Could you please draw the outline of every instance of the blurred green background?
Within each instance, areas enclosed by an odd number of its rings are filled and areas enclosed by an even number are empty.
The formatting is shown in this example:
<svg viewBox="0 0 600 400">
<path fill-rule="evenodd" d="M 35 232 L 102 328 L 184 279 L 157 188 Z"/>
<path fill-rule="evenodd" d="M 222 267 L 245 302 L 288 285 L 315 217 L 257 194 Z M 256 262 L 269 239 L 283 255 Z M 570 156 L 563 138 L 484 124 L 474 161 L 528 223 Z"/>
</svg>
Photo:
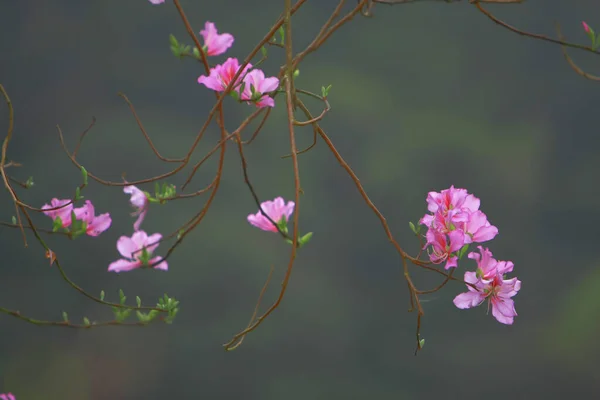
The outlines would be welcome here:
<svg viewBox="0 0 600 400">
<path fill-rule="evenodd" d="M 600 373 L 595 362 L 600 354 L 599 188 L 600 169 L 598 123 L 599 87 L 575 74 L 564 61 L 558 46 L 521 37 L 497 26 L 468 4 L 428 3 L 375 7 L 373 18 L 356 17 L 302 64 L 297 86 L 317 92 L 330 83 L 332 110 L 322 124 L 389 222 L 399 242 L 414 255 L 419 247 L 407 226 L 426 212 L 425 194 L 455 185 L 466 188 L 482 200 L 482 209 L 501 232 L 489 245 L 497 259 L 512 260 L 524 287 L 515 299 L 519 315 L 513 326 L 500 325 L 483 307 L 461 311 L 450 302 L 465 287 L 454 283 L 427 299 L 422 330 L 426 348 L 414 358 L 415 315 L 407 313 L 409 299 L 398 257 L 376 219 L 323 143 L 299 158 L 302 176 L 301 232 L 314 231 L 313 241 L 300 252 L 284 303 L 237 351 L 227 352 L 220 346 L 247 323 L 271 264 L 277 270 L 264 304 L 276 298 L 290 249 L 279 237 L 250 227 L 245 217 L 257 209 L 243 181 L 236 149 L 229 145 L 223 184 L 207 217 L 169 260 L 170 272 L 138 271 L 116 275 L 105 270 L 118 256 L 114 243 L 122 235 L 132 234 L 129 199 L 121 190 L 92 183 L 84 192 L 100 212 L 111 212 L 112 228 L 98 238 L 47 237 L 71 278 L 93 294 L 105 290 L 108 300 L 116 301 L 118 289 L 151 305 L 165 291 L 181 301 L 181 312 L 173 325 L 155 324 L 142 328 L 100 328 L 87 331 L 35 326 L 0 314 L 0 391 L 11 391 L 20 399 L 285 399 L 525 399 L 600 398 Z M 72 195 L 81 177 L 61 150 L 54 125 L 60 124 L 71 148 L 94 115 L 98 121 L 80 152 L 80 160 L 93 174 L 117 181 L 123 171 L 131 181 L 165 172 L 171 167 L 155 159 L 118 91 L 126 92 L 163 155 L 181 157 L 202 125 L 215 97 L 195 80 L 204 71 L 190 59 L 181 61 L 169 54 L 168 34 L 190 43 L 173 5 L 153 6 L 146 1 L 0 1 L 0 80 L 10 94 L 16 110 L 15 134 L 8 157 L 25 165 L 10 171 L 16 179 L 34 176 L 35 188 L 20 193 L 33 206 Z M 112 313 L 72 291 L 49 264 L 32 236 L 26 249 L 18 231 L 0 226 L 0 304 L 38 318 L 60 320 L 63 309 L 74 319 L 110 320 Z M 282 12 L 283 1 L 182 1 L 196 32 L 208 19 L 237 38 L 228 54 L 210 60 L 217 64 L 229 56 L 243 58 Z M 548 0 L 488 8 L 510 23 L 534 32 L 555 35 L 553 21 L 559 21 L 568 40 L 588 44 L 580 20 L 600 29 L 600 5 L 597 0 Z M 251 178 L 261 199 L 293 196 L 291 160 L 279 158 L 290 151 L 281 96 L 270 121 L 247 152 Z M 148 233 L 173 231 L 202 207 L 204 197 L 152 207 L 143 227 Z M 294 46 L 298 51 L 308 44 L 338 2 L 310 0 L 294 18 Z M 231 129 L 254 108 L 226 99 L 226 128 Z M 600 61 L 592 55 L 570 52 L 577 62 L 592 73 L 600 71 Z M 201 169 L 194 181 L 194 191 L 211 182 L 216 160 Z M 200 146 L 196 160 L 216 143 L 220 134 L 213 123 Z M 276 75 L 284 53 L 273 47 L 263 70 Z M 0 220 L 9 222 L 15 211 L 6 192 L 0 198 Z M 310 127 L 296 130 L 301 149 L 313 141 Z M 440 278 L 415 272 L 420 287 L 434 287 Z M 40 227 L 51 227 L 49 218 L 35 215 Z M 7 125 L 7 110 L 1 106 L 0 126 Z M 475 267 L 469 259 L 461 264 L 461 271 Z M 181 186 L 183 175 L 169 181 Z"/>
</svg>

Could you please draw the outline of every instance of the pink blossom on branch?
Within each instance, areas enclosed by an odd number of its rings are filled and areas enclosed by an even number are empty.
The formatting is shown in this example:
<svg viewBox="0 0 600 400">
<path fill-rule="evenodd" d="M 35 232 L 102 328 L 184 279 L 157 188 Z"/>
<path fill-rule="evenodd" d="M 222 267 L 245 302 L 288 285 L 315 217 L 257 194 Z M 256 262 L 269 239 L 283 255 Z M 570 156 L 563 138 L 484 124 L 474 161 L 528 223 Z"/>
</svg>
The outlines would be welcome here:
<svg viewBox="0 0 600 400">
<path fill-rule="evenodd" d="M 96 237 L 109 228 L 112 222 L 109 212 L 95 216 L 95 209 L 93 205 L 90 200 L 86 200 L 83 207 L 77 208 L 72 211 L 76 214 L 76 219 L 82 221 L 86 223 L 86 233 L 90 236 Z"/>
<path fill-rule="evenodd" d="M 86 233 L 90 236 L 97 236 L 109 228 L 112 222 L 109 212 L 96 216 L 94 207 L 90 200 L 86 200 L 83 206 L 78 208 L 74 208 L 71 200 L 67 199 L 61 200 L 55 198 L 51 200 L 51 205 L 46 204 L 42 205 L 42 209 L 48 209 L 63 206 L 63 207 L 56 210 L 44 211 L 44 214 L 50 217 L 54 220 L 58 217 L 60 217 L 61 225 L 63 228 L 67 228 L 72 225 L 72 213 L 74 213 L 76 220 L 86 222 Z"/>
<path fill-rule="evenodd" d="M 152 257 L 153 252 L 157 248 L 162 237 L 159 232 L 149 236 L 143 231 L 136 231 L 131 237 L 121 236 L 117 242 L 117 249 L 123 258 L 111 263 L 108 268 L 108 271 L 118 272 L 129 271 L 139 268 L 159 263 L 152 268 L 168 271 L 168 265 L 166 261 L 158 262 L 161 260 L 161 256 Z"/>
<path fill-rule="evenodd" d="M 274 107 L 274 100 L 267 94 L 274 91 L 279 87 L 279 78 L 273 77 L 265 78 L 264 72 L 259 69 L 250 71 L 244 78 L 243 81 L 245 85 L 243 91 L 240 95 L 241 99 L 249 102 L 253 102 L 258 108 L 267 107 Z"/>
<path fill-rule="evenodd" d="M 427 242 L 426 242 L 425 247 L 432 245 L 432 252 L 429 254 L 431 262 L 438 264 L 446 261 L 445 268 L 447 270 L 453 267 L 457 267 L 458 257 L 452 254 L 460 250 L 464 243 L 464 236 L 462 232 L 458 231 L 453 231 L 446 235 L 433 229 L 429 229 L 426 235 Z"/>
<path fill-rule="evenodd" d="M 0 400 L 16 400 L 16 397 L 11 393 L 7 393 L 3 394 L 0 394 Z"/>
<path fill-rule="evenodd" d="M 465 234 L 465 243 L 479 243 L 491 240 L 498 234 L 498 228 L 490 224 L 485 214 L 482 211 L 478 210 L 469 215 L 467 221 L 462 224 L 462 230 Z"/>
<path fill-rule="evenodd" d="M 457 209 L 465 209 L 466 211 L 473 212 L 478 210 L 480 205 L 480 200 L 471 194 L 468 193 L 466 189 L 455 189 L 453 185 L 448 189 L 443 190 L 439 193 L 435 192 L 429 192 L 427 197 L 428 209 L 430 212 L 435 213 L 440 209 L 444 215 L 450 210 Z"/>
<path fill-rule="evenodd" d="M 231 47 L 234 41 L 234 37 L 228 33 L 220 34 L 219 35 L 214 23 L 206 21 L 205 25 L 205 29 L 199 32 L 203 36 L 205 45 L 203 49 L 208 56 L 214 56 L 219 55 L 225 53 L 227 49 Z"/>
<path fill-rule="evenodd" d="M 467 285 L 468 291 L 455 297 L 454 302 L 455 306 L 460 309 L 466 309 L 478 306 L 488 299 L 488 307 L 492 307 L 492 315 L 501 323 L 510 325 L 514 322 L 514 318 L 517 314 L 515 308 L 512 298 L 517 294 L 521 287 L 521 282 L 516 277 L 509 279 L 504 279 L 504 274 L 513 270 L 514 264 L 509 261 L 498 261 L 493 258 L 492 254 L 489 250 L 479 246 L 480 254 L 470 253 L 468 257 L 477 261 L 478 267 L 476 272 L 465 272 L 464 278 L 465 282 L 474 286 Z"/>
<path fill-rule="evenodd" d="M 282 197 L 278 197 L 271 201 L 266 201 L 260 204 L 262 209 L 276 224 L 284 220 L 287 222 L 294 210 L 295 204 L 294 202 L 290 201 L 286 204 Z M 272 224 L 259 210 L 256 214 L 252 214 L 248 215 L 247 219 L 250 224 L 265 231 L 278 232 L 277 227 Z"/>
<path fill-rule="evenodd" d="M 235 58 L 229 58 L 222 64 L 217 65 L 210 70 L 209 76 L 205 76 L 203 75 L 198 78 L 198 83 L 204 85 L 208 88 L 222 93 L 232 81 L 240 67 L 239 61 Z M 253 66 L 248 64 L 238 78 L 233 86 L 233 91 L 240 85 L 245 73 Z"/>
<path fill-rule="evenodd" d="M 149 204 L 149 200 L 145 193 L 133 185 L 128 186 L 124 186 L 123 192 L 131 195 L 130 201 L 131 205 L 137 210 L 131 215 L 138 217 L 134 224 L 134 230 L 138 231 L 143 221 L 148 210 Z"/>
<path fill-rule="evenodd" d="M 60 200 L 54 197 L 49 204 L 44 204 L 41 208 L 42 210 L 55 208 L 62 207 L 55 210 L 46 211 L 42 212 L 54 220 L 58 217 L 60 217 L 62 223 L 62 227 L 66 228 L 71 225 L 71 213 L 73 210 L 73 205 L 71 200 L 69 199 Z"/>
</svg>

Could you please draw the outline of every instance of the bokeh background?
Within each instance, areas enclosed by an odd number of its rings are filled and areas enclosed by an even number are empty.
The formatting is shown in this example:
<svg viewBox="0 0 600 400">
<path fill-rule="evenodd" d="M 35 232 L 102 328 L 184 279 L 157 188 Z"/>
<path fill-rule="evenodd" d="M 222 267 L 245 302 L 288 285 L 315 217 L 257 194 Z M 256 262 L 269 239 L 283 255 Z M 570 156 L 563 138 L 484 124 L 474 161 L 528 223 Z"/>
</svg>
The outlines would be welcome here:
<svg viewBox="0 0 600 400">
<path fill-rule="evenodd" d="M 415 315 L 407 312 L 409 299 L 398 256 L 387 241 L 379 223 L 323 143 L 300 157 L 303 190 L 300 231 L 314 231 L 313 241 L 300 251 L 287 294 L 280 308 L 234 352 L 225 352 L 221 345 L 246 324 L 271 264 L 276 272 L 264 305 L 276 298 L 290 249 L 279 237 L 250 227 L 245 216 L 257 210 L 242 178 L 239 159 L 234 147 L 229 146 L 223 183 L 209 214 L 169 260 L 170 271 L 138 271 L 116 275 L 105 270 L 119 256 L 114 245 L 119 236 L 132 234 L 129 199 L 121 190 L 92 183 L 84 192 L 100 212 L 110 211 L 114 221 L 111 229 L 97 238 L 47 237 L 71 278 L 92 293 L 107 292 L 107 299 L 116 301 L 119 288 L 151 305 L 165 292 L 181 300 L 181 312 L 173 325 L 155 324 L 142 328 L 107 327 L 84 331 L 31 325 L 7 315 L 0 315 L 0 391 L 11 391 L 20 399 L 282 399 L 527 399 L 600 398 L 600 373 L 595 363 L 600 355 L 599 185 L 600 171 L 598 116 L 599 86 L 575 74 L 564 61 L 558 46 L 522 37 L 498 27 L 467 3 L 427 3 L 375 7 L 373 18 L 356 17 L 302 64 L 297 86 L 314 91 L 330 83 L 332 110 L 322 124 L 387 219 L 400 243 L 414 255 L 419 247 L 407 226 L 426 212 L 425 194 L 456 185 L 481 197 L 482 209 L 501 232 L 489 245 L 497 259 L 512 260 L 524 287 L 515 299 L 519 315 L 513 327 L 499 324 L 484 308 L 460 311 L 450 301 L 465 288 L 456 283 L 427 298 L 422 333 L 427 342 L 424 350 L 414 357 Z M 9 171 L 18 179 L 34 178 L 35 187 L 20 194 L 28 203 L 40 206 L 54 197 L 69 198 L 82 177 L 60 149 L 55 126 L 59 123 L 71 148 L 95 115 L 98 124 L 87 136 L 79 158 L 88 170 L 106 179 L 119 180 L 123 171 L 131 181 L 170 170 L 151 153 L 118 91 L 128 94 L 158 148 L 165 156 L 180 157 L 194 139 L 215 97 L 195 80 L 203 71 L 192 59 L 178 60 L 169 52 L 169 33 L 190 44 L 173 5 L 153 6 L 146 1 L 0 1 L 0 81 L 10 94 L 16 111 L 15 130 L 8 157 L 25 165 Z M 48 262 L 32 235 L 25 249 L 19 231 L 0 226 L 0 305 L 36 318 L 60 320 L 63 309 L 73 319 L 107 320 L 113 314 L 70 289 Z M 210 61 L 221 62 L 228 56 L 243 58 L 282 12 L 283 1 L 182 1 L 196 32 L 208 19 L 237 38 L 231 51 Z M 261 199 L 293 196 L 291 160 L 279 158 L 290 152 L 281 97 L 270 121 L 247 151 L 251 178 Z M 554 21 L 559 21 L 568 39 L 587 44 L 581 20 L 600 29 L 600 4 L 595 0 L 549 0 L 489 8 L 510 23 L 527 30 L 554 36 Z M 143 227 L 149 232 L 172 232 L 202 207 L 204 197 L 152 207 Z M 313 0 L 294 18 L 294 46 L 299 50 L 310 42 L 337 2 Z M 254 108 L 226 99 L 226 126 L 232 128 Z M 590 72 L 600 71 L 600 62 L 593 55 L 572 51 L 573 58 Z M 276 75 L 284 53 L 272 47 L 263 70 Z M 198 151 L 195 161 L 216 143 L 220 134 L 213 123 Z M 196 175 L 194 190 L 211 182 L 216 159 Z M 14 209 L 6 192 L 0 196 L 0 220 L 10 222 Z M 440 278 L 414 271 L 419 285 L 432 288 Z M 311 129 L 297 129 L 300 148 L 312 143 Z M 51 227 L 48 217 L 35 215 L 39 227 Z M 7 110 L 2 105 L 0 124 L 7 125 Z M 469 259 L 461 264 L 461 271 L 475 267 Z M 168 181 L 181 186 L 184 174 Z"/>
</svg>

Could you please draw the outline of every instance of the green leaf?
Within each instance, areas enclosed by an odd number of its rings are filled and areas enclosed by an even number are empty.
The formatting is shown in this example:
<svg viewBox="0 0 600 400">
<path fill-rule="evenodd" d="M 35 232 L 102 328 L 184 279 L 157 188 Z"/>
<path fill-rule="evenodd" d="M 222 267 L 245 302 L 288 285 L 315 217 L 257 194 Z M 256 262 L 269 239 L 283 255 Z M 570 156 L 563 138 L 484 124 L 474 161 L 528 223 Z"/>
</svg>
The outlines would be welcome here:
<svg viewBox="0 0 600 400">
<path fill-rule="evenodd" d="M 305 245 L 305 244 L 309 242 L 313 235 L 313 232 L 310 232 L 299 238 L 299 246 L 301 247 Z"/>
<path fill-rule="evenodd" d="M 281 26 L 278 31 L 279 33 L 280 39 L 280 43 L 283 44 L 284 44 L 285 36 L 285 31 L 283 26 Z"/>
<path fill-rule="evenodd" d="M 425 339 L 420 339 L 419 342 L 419 348 L 421 349 L 423 348 L 425 343 Z"/>
<path fill-rule="evenodd" d="M 469 244 L 465 244 L 459 251 L 458 254 L 458 258 L 461 259 L 465 255 L 469 248 Z"/>
<path fill-rule="evenodd" d="M 64 322 L 69 322 L 69 320 L 68 315 L 66 311 L 63 311 L 62 313 L 62 317 Z"/>
<path fill-rule="evenodd" d="M 323 98 L 327 98 L 329 93 L 332 86 L 331 84 L 326 87 L 321 86 L 323 87 L 321 88 L 322 92 L 322 96 Z"/>
<path fill-rule="evenodd" d="M 31 188 L 34 184 L 33 178 L 34 177 L 30 176 L 25 183 L 25 184 L 27 188 Z"/>
<path fill-rule="evenodd" d="M 262 45 L 261 50 L 261 52 L 263 56 L 263 57 L 267 57 L 267 50 L 264 45 L 263 47 Z"/>
<path fill-rule="evenodd" d="M 409 226 L 413 232 L 413 233 L 417 234 L 416 228 L 414 224 L 411 222 L 409 222 Z"/>
<path fill-rule="evenodd" d="M 81 190 L 79 186 L 77 186 L 75 192 L 75 196 L 74 201 L 77 201 L 83 199 L 83 198 L 80 193 Z"/>
<path fill-rule="evenodd" d="M 126 300 L 126 297 L 122 289 L 119 289 L 119 300 L 121 305 L 124 305 Z"/>
<path fill-rule="evenodd" d="M 11 219 L 13 225 L 16 225 L 17 224 L 17 220 L 15 216 L 13 215 Z"/>
<path fill-rule="evenodd" d="M 86 169 L 82 166 L 81 165 L 81 170 L 83 181 L 83 185 L 86 186 L 87 186 L 88 182 L 88 173 Z"/>
<path fill-rule="evenodd" d="M 179 47 L 179 44 L 176 38 L 173 34 L 170 34 L 169 37 L 169 41 L 171 46 L 174 47 Z"/>
<path fill-rule="evenodd" d="M 138 296 L 136 296 L 136 302 L 138 307 L 141 307 L 141 298 Z"/>
<path fill-rule="evenodd" d="M 62 229 L 63 225 L 62 218 L 61 220 L 60 216 L 58 216 L 54 219 L 53 224 L 53 232 L 57 232 L 58 230 Z M 16 221 L 15 222 L 16 224 Z"/>
<path fill-rule="evenodd" d="M 192 52 L 193 56 L 197 59 L 201 59 L 200 52 L 198 49 L 199 48 L 194 47 Z"/>
<path fill-rule="evenodd" d="M 103 301 L 104 301 L 105 295 L 105 294 L 104 290 L 101 290 L 100 295 L 100 300 Z"/>
<path fill-rule="evenodd" d="M 84 324 L 84 325 L 88 326 L 92 325 L 91 324 L 88 318 L 86 317 L 83 318 Z"/>
</svg>

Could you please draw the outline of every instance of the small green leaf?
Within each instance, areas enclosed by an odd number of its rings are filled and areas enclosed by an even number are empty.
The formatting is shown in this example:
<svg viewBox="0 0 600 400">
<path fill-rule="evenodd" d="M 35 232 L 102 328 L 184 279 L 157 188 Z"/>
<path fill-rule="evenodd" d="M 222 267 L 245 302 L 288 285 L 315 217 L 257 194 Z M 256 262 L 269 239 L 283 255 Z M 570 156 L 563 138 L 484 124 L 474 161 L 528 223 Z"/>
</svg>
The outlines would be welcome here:
<svg viewBox="0 0 600 400">
<path fill-rule="evenodd" d="M 300 73 L 299 69 L 296 69 L 293 73 L 293 77 L 294 79 L 298 77 Z"/>
<path fill-rule="evenodd" d="M 283 44 L 284 44 L 285 36 L 285 31 L 283 26 L 281 26 L 278 31 L 279 33 L 280 39 L 280 43 Z"/>
<path fill-rule="evenodd" d="M 88 173 L 86 169 L 82 166 L 81 165 L 81 170 L 83 181 L 83 185 L 86 186 L 87 186 L 88 182 Z"/>
<path fill-rule="evenodd" d="M 463 259 L 462 258 L 466 252 L 467 252 L 469 248 L 469 244 L 465 244 L 459 251 L 458 256 L 459 259 Z"/>
<path fill-rule="evenodd" d="M 88 318 L 86 317 L 83 318 L 84 324 L 84 325 L 88 326 L 92 325 L 91 324 Z"/>
<path fill-rule="evenodd" d="M 419 342 L 419 348 L 421 349 L 423 348 L 425 343 L 425 339 L 420 339 Z"/>
<path fill-rule="evenodd" d="M 322 96 L 323 98 L 327 98 L 329 93 L 332 86 L 331 84 L 326 87 L 321 86 L 323 87 L 321 88 L 322 92 Z"/>
<path fill-rule="evenodd" d="M 104 301 L 105 295 L 105 294 L 104 290 L 101 290 L 100 295 L 100 300 L 103 301 Z"/>
<path fill-rule="evenodd" d="M 410 227 L 413 232 L 413 233 L 417 234 L 416 228 L 414 224 L 411 222 L 409 222 L 409 225 Z"/>
<path fill-rule="evenodd" d="M 31 188 L 34 184 L 33 178 L 34 177 L 30 176 L 25 183 L 25 184 L 27 188 Z"/>
<path fill-rule="evenodd" d="M 197 59 L 201 59 L 200 52 L 198 49 L 199 48 L 194 47 L 192 52 L 193 56 Z"/>
<path fill-rule="evenodd" d="M 171 46 L 175 47 L 179 47 L 179 44 L 176 38 L 173 34 L 170 34 L 169 37 L 169 41 Z"/>
<path fill-rule="evenodd" d="M 138 307 L 141 307 L 141 298 L 138 296 L 136 296 L 136 302 Z"/>
<path fill-rule="evenodd" d="M 142 322 L 148 322 L 148 319 L 146 314 L 139 311 L 136 311 L 136 315 L 139 321 Z"/>
<path fill-rule="evenodd" d="M 15 216 L 12 216 L 11 220 L 13 225 L 16 225 L 17 224 L 17 220 Z"/>
<path fill-rule="evenodd" d="M 64 322 L 69 322 L 69 320 L 68 315 L 66 311 L 63 311 L 62 313 L 62 317 Z"/>
<path fill-rule="evenodd" d="M 261 52 L 263 56 L 263 57 L 267 57 L 267 50 L 264 45 L 263 47 L 262 45 L 261 50 Z"/>
<path fill-rule="evenodd" d="M 124 305 L 126 300 L 126 297 L 122 289 L 119 289 L 119 300 L 121 305 Z"/>
<path fill-rule="evenodd" d="M 81 190 L 79 186 L 77 186 L 75 192 L 75 196 L 74 201 L 77 201 L 83 199 L 83 198 L 80 193 Z"/>
<path fill-rule="evenodd" d="M 299 238 L 299 246 L 301 247 L 305 245 L 305 244 L 309 242 L 313 235 L 313 232 L 310 232 Z"/>
</svg>

